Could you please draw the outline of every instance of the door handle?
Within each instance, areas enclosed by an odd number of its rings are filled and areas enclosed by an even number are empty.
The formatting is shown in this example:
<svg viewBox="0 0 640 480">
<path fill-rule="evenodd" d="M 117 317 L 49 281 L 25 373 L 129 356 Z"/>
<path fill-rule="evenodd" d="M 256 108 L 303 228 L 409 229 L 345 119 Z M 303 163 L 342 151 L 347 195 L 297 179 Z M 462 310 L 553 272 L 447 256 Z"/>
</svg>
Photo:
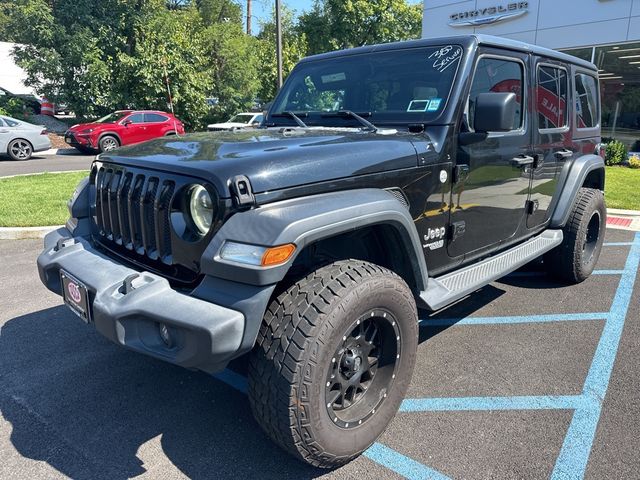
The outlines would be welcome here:
<svg viewBox="0 0 640 480">
<path fill-rule="evenodd" d="M 516 167 L 520 167 L 530 165 L 534 163 L 534 158 L 533 156 L 525 155 L 520 155 L 511 159 L 511 164 Z"/>
<path fill-rule="evenodd" d="M 2 129 L 4 130 L 0 130 L 0 133 L 4 134 L 5 133 L 9 133 L 9 131 L 7 130 Z"/>
<path fill-rule="evenodd" d="M 562 150 L 555 152 L 554 155 L 558 160 L 566 159 L 572 157 L 574 153 L 573 151 L 566 149 L 562 149 Z"/>
</svg>

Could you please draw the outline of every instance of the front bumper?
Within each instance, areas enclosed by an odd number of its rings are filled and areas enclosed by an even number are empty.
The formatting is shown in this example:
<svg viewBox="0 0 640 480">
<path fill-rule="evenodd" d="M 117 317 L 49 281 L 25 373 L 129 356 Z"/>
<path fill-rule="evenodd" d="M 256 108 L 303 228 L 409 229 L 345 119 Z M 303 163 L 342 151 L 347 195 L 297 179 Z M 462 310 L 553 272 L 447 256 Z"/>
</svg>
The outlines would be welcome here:
<svg viewBox="0 0 640 480">
<path fill-rule="evenodd" d="M 139 272 L 115 262 L 92 247 L 88 241 L 79 237 L 74 238 L 66 228 L 61 228 L 48 234 L 45 238 L 45 248 L 37 261 L 40 278 L 48 289 L 61 296 L 60 269 L 64 270 L 83 283 L 88 288 L 92 319 L 98 331 L 112 341 L 125 347 L 184 367 L 212 372 L 221 370 L 240 348 L 245 326 L 245 316 L 240 312 L 181 293 L 171 288 L 167 280 L 150 272 Z M 160 327 L 163 323 L 167 328 L 172 340 L 168 345 L 160 336 Z"/>
<path fill-rule="evenodd" d="M 73 147 L 96 148 L 91 139 L 88 135 L 79 135 L 72 132 L 66 132 L 64 137 L 67 144 Z"/>
</svg>

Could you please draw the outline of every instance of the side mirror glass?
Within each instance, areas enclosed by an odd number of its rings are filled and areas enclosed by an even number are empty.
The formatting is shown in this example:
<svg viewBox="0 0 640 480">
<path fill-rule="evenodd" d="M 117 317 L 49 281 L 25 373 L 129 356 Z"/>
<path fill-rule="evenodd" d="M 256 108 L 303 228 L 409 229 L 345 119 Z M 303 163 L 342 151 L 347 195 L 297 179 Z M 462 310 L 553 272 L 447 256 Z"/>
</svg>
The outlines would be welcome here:
<svg viewBox="0 0 640 480">
<path fill-rule="evenodd" d="M 490 92 L 479 94 L 475 99 L 474 125 L 474 130 L 479 133 L 498 132 L 507 132 L 514 128 L 514 120 L 517 105 L 515 92 Z"/>
</svg>

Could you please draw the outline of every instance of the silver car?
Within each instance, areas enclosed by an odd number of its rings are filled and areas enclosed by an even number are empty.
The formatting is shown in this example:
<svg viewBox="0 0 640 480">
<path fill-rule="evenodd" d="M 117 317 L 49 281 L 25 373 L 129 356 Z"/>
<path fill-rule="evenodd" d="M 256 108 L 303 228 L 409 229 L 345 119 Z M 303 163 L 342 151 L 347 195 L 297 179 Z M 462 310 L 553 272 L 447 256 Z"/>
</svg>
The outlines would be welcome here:
<svg viewBox="0 0 640 480">
<path fill-rule="evenodd" d="M 20 120 L 5 116 L 0 116 L 0 153 L 6 152 L 12 160 L 26 160 L 30 158 L 34 152 L 51 149 L 51 143 L 46 130 L 43 126 L 34 125 Z"/>
</svg>

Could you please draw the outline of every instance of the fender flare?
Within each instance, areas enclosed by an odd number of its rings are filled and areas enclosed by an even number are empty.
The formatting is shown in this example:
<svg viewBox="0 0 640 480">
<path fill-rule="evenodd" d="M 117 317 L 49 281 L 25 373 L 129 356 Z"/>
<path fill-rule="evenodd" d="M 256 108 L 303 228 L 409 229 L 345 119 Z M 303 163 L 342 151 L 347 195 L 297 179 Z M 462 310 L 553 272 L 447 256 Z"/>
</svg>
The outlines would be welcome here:
<svg viewBox="0 0 640 480">
<path fill-rule="evenodd" d="M 207 275 L 254 285 L 272 285 L 282 280 L 300 252 L 307 246 L 317 241 L 368 226 L 383 224 L 395 228 L 402 242 L 401 250 L 394 253 L 409 256 L 413 275 L 418 291 L 425 290 L 428 277 L 427 268 L 420 239 L 409 211 L 390 193 L 381 189 L 357 189 L 309 196 L 276 202 L 254 209 L 234 214 L 219 230 L 203 254 L 201 261 L 201 272 Z M 232 241 L 269 247 L 291 243 L 297 247 L 293 256 L 284 264 L 267 268 L 237 263 L 222 259 L 218 256 L 225 241 Z"/>
<path fill-rule="evenodd" d="M 589 154 L 578 158 L 571 162 L 569 168 L 564 170 L 561 174 L 560 184 L 563 185 L 561 192 L 551 217 L 550 228 L 561 228 L 565 226 L 572 210 L 579 190 L 584 184 L 589 174 L 592 172 L 602 170 L 602 181 L 598 188 L 604 189 L 604 160 L 600 156 L 593 154 Z"/>
</svg>

